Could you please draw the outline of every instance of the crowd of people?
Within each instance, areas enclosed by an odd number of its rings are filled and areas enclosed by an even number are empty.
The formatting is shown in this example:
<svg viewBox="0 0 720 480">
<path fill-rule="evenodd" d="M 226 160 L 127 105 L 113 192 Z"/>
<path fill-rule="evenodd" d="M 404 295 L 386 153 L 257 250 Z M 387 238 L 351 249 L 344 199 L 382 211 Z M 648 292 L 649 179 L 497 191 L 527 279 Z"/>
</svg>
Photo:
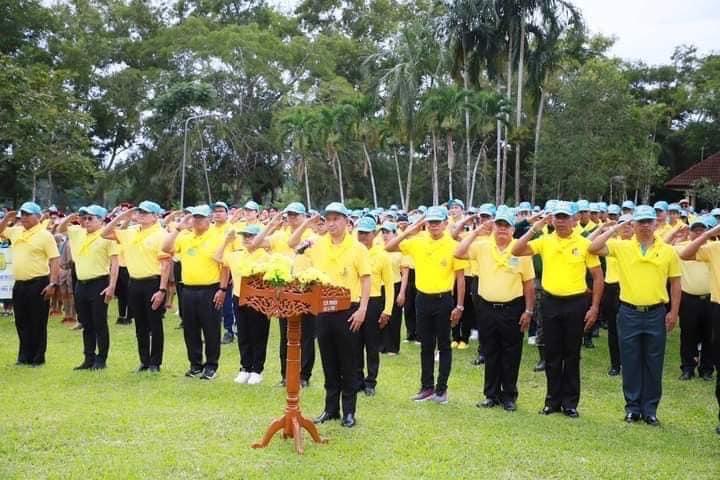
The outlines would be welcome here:
<svg viewBox="0 0 720 480">
<path fill-rule="evenodd" d="M 621 376 L 626 422 L 657 426 L 667 334 L 680 322 L 680 380 L 716 380 L 716 399 L 720 399 L 720 209 L 695 213 L 686 199 L 678 204 L 659 201 L 653 205 L 615 204 L 550 200 L 542 208 L 523 201 L 514 208 L 487 204 L 466 209 L 462 201 L 454 199 L 441 206 L 419 207 L 407 213 L 398 207 L 352 210 L 335 201 L 318 213 L 295 201 L 282 209 L 264 208 L 254 201 L 232 207 L 222 201 L 168 212 L 152 201 L 119 205 L 111 211 L 94 204 L 64 214 L 27 201 L 16 211 L 5 211 L 0 224 L 0 237 L 11 245 L 14 280 L 12 303 L 19 343 L 17 365 L 41 366 L 45 361 L 49 309 L 63 309 L 63 321 L 82 329 L 83 359 L 76 370 L 105 370 L 109 353 L 108 304 L 117 296 L 120 325 L 135 324 L 139 362 L 136 372 L 161 373 L 164 344 L 164 314 L 177 298 L 189 366 L 185 376 L 209 381 L 217 378 L 222 344 L 238 343 L 241 365 L 235 383 L 254 385 L 262 383 L 271 319 L 240 301 L 242 277 L 276 256 L 289 261 L 295 274 L 312 269 L 323 273 L 329 283 L 350 291 L 351 308 L 302 318 L 301 386 L 308 386 L 313 372 L 317 339 L 324 376 L 325 406 L 315 423 L 339 419 L 344 427 L 355 427 L 358 393 L 373 397 L 378 386 L 381 357 L 399 354 L 404 320 L 407 341 L 420 344 L 420 381 L 413 401 L 447 404 L 453 349 L 467 349 L 471 339 L 479 340 L 474 365 L 484 365 L 484 398 L 476 406 L 514 411 L 518 397 L 517 383 L 524 340 L 537 347 L 539 359 L 534 370 L 546 372 L 547 388 L 541 415 L 560 413 L 572 418 L 579 417 L 581 348 L 592 348 L 600 328 L 608 328 L 609 376 Z M 286 319 L 280 319 L 280 383 L 285 383 Z"/>
</svg>

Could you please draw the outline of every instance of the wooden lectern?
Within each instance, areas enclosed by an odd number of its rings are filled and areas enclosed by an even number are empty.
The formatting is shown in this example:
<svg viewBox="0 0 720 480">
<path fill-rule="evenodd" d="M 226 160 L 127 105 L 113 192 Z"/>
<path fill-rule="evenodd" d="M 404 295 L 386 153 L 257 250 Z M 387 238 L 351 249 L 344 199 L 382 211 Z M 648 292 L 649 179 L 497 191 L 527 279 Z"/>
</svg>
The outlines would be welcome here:
<svg viewBox="0 0 720 480">
<path fill-rule="evenodd" d="M 260 442 L 253 444 L 253 448 L 263 448 L 268 445 L 275 433 L 281 430 L 284 439 L 293 438 L 297 453 L 302 454 L 304 450 L 302 435 L 302 429 L 306 429 L 316 443 L 324 443 L 328 441 L 321 438 L 312 420 L 302 416 L 299 404 L 301 348 L 300 349 L 302 315 L 308 313 L 315 315 L 322 313 L 345 310 L 350 308 L 350 292 L 344 288 L 318 284 L 314 284 L 305 289 L 298 283 L 294 282 L 281 287 L 275 287 L 262 279 L 262 274 L 242 278 L 239 303 L 249 306 L 269 317 L 287 318 L 286 404 L 285 415 L 273 421 Z"/>
</svg>

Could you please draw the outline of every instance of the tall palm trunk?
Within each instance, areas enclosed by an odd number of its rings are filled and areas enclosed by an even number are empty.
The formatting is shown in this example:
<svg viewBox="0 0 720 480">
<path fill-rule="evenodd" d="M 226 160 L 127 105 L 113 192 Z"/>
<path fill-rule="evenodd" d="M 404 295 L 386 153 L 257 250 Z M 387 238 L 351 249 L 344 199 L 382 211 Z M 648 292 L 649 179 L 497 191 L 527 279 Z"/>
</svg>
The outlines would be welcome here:
<svg viewBox="0 0 720 480">
<path fill-rule="evenodd" d="M 304 157 L 301 157 L 301 161 L 303 162 L 303 171 L 305 187 L 306 199 L 306 204 L 308 209 L 312 209 L 311 204 L 310 190 L 308 173 L 307 162 Z"/>
<path fill-rule="evenodd" d="M 472 156 L 470 138 L 470 118 L 467 95 L 465 95 L 464 102 L 465 106 L 464 111 L 465 129 L 466 151 L 466 204 L 469 208 L 472 204 L 472 197 L 470 194 L 470 184 L 471 182 L 470 177 L 471 155 Z M 463 77 L 464 88 L 467 93 L 469 87 L 469 74 L 467 58 L 467 53 L 463 44 L 463 62 L 464 64 Z M 453 198 L 452 193 L 449 198 Z"/>
<path fill-rule="evenodd" d="M 49 168 L 48 173 L 48 183 L 49 187 L 48 198 L 48 204 L 51 205 L 53 204 L 54 185 L 53 183 L 52 172 Z"/>
<path fill-rule="evenodd" d="M 504 134 L 505 142 L 503 143 L 502 160 L 502 167 L 501 182 L 500 197 L 497 203 L 500 204 L 505 203 L 507 178 L 507 148 L 508 128 L 507 126 L 510 122 L 509 112 L 506 116 L 506 124 L 504 128 Z M 508 49 L 506 95 L 509 102 L 511 99 L 512 95 L 513 49 L 513 41 L 512 30 L 509 36 L 508 34 Z"/>
<path fill-rule="evenodd" d="M 370 177 L 372 193 L 373 197 L 374 208 L 378 208 L 378 203 L 376 187 L 374 174 L 372 162 L 368 150 L 366 141 L 362 141 L 363 149 L 365 155 Z"/>
<path fill-rule="evenodd" d="M 533 156 L 532 176 L 531 189 L 531 203 L 535 206 L 537 183 L 537 159 L 539 151 L 541 126 L 543 117 L 545 98 L 545 91 L 541 86 L 540 90 L 541 92 L 535 129 L 534 149 Z"/>
<path fill-rule="evenodd" d="M 395 165 L 399 191 L 400 198 L 400 202 L 404 210 L 407 210 L 408 208 L 405 201 L 405 197 L 403 192 L 401 175 L 398 156 L 397 149 L 395 146 L 394 151 L 394 161 Z"/>
<path fill-rule="evenodd" d="M 343 179 L 342 165 L 339 158 L 337 151 L 335 151 L 334 154 L 335 160 L 337 164 L 339 186 L 340 202 L 344 204 L 345 200 L 344 194 Z"/>
<path fill-rule="evenodd" d="M 433 204 L 438 206 L 439 202 L 439 190 L 438 171 L 437 148 L 437 136 L 435 128 L 431 128 L 432 146 L 433 153 L 432 168 L 432 184 Z"/>
<path fill-rule="evenodd" d="M 446 136 L 447 148 L 447 153 L 448 157 L 447 161 L 448 169 L 448 191 L 449 199 L 455 199 L 453 189 L 453 171 L 455 160 L 455 156 L 453 139 L 451 131 L 448 131 Z"/>
<path fill-rule="evenodd" d="M 409 158 L 407 178 L 406 185 L 405 195 L 406 209 L 408 209 L 410 205 L 411 194 L 412 182 L 412 176 L 414 160 L 414 143 L 412 139 L 409 142 Z"/>
<path fill-rule="evenodd" d="M 522 100 L 524 76 L 524 60 L 525 38 L 525 12 L 521 9 L 520 22 L 520 44 L 519 49 L 518 72 L 517 98 L 516 113 L 516 127 L 519 131 L 522 117 Z M 520 142 L 515 143 L 515 157 L 514 180 L 514 196 L 516 205 L 520 202 Z"/>
</svg>

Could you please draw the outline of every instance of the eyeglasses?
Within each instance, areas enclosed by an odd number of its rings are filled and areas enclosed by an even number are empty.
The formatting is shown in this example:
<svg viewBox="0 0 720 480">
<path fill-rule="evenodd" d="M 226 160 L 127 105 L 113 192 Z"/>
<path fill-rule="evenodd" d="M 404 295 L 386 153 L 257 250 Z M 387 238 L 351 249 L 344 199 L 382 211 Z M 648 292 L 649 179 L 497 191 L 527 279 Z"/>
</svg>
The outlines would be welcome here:
<svg viewBox="0 0 720 480">
<path fill-rule="evenodd" d="M 81 219 L 79 220 L 84 221 L 91 221 L 96 217 L 92 216 L 83 216 L 79 218 Z"/>
<path fill-rule="evenodd" d="M 439 225 L 443 222 L 439 220 L 429 220 L 428 223 L 430 225 L 435 225 L 433 226 Z"/>
</svg>

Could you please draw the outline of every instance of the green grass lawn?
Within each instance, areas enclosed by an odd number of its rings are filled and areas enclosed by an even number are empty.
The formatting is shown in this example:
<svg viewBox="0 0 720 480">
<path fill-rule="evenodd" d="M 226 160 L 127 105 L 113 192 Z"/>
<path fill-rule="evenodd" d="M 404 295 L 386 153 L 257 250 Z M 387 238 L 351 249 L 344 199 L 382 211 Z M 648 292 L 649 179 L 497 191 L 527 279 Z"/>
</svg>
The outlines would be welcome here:
<svg viewBox="0 0 720 480">
<path fill-rule="evenodd" d="M 306 440 L 305 456 L 295 455 L 292 442 L 276 437 L 267 449 L 253 450 L 249 445 L 260 439 L 270 421 L 283 412 L 284 391 L 276 385 L 279 379 L 277 322 L 273 322 L 264 383 L 258 386 L 237 385 L 232 382 L 239 366 L 237 345 L 223 346 L 218 380 L 209 382 L 185 378 L 185 348 L 175 315 L 166 317 L 166 355 L 161 375 L 133 374 L 137 359 L 133 326 L 114 326 L 115 310 L 113 306 L 109 368 L 101 372 L 73 372 L 72 367 L 81 362 L 81 334 L 60 325 L 58 316 L 50 320 L 47 365 L 36 369 L 14 366 L 17 343 L 13 321 L 0 317 L 0 478 L 138 478 L 314 478 L 507 478 L 720 479 L 720 438 L 713 432 L 718 414 L 711 381 L 678 382 L 678 330 L 670 336 L 665 374 L 665 394 L 658 414 L 662 422 L 661 428 L 625 424 L 620 379 L 607 377 L 608 358 L 605 334 L 598 341 L 601 348 L 583 351 L 581 419 L 573 420 L 560 415 L 540 416 L 545 390 L 545 375 L 531 372 L 537 357 L 536 348 L 525 345 L 517 413 L 475 408 L 481 398 L 483 370 L 470 365 L 476 347 L 454 353 L 449 405 L 415 404 L 407 399 L 419 388 L 419 346 L 403 344 L 400 357 L 382 358 L 377 397 L 358 399 L 358 427 L 344 430 L 336 421 L 319 428 L 330 443 L 320 446 Z M 323 404 L 322 371 L 318 357 L 311 387 L 302 393 L 302 408 L 307 416 L 320 414 Z"/>
</svg>

